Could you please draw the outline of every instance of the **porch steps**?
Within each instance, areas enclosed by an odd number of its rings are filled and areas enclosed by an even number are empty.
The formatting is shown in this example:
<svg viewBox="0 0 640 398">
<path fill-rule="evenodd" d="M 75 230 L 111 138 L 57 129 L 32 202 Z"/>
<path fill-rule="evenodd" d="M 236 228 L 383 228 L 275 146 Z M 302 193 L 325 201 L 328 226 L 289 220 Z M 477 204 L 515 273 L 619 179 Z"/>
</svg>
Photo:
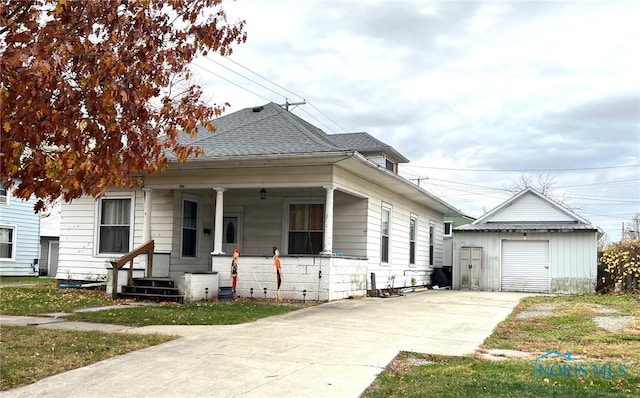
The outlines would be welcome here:
<svg viewBox="0 0 640 398">
<path fill-rule="evenodd" d="M 129 297 L 143 300 L 146 299 L 154 299 L 158 302 L 163 301 L 175 301 L 181 303 L 183 302 L 183 296 L 175 285 L 173 280 L 169 278 L 150 277 L 148 278 L 133 278 L 133 285 L 127 285 L 122 287 L 121 297 Z"/>
</svg>

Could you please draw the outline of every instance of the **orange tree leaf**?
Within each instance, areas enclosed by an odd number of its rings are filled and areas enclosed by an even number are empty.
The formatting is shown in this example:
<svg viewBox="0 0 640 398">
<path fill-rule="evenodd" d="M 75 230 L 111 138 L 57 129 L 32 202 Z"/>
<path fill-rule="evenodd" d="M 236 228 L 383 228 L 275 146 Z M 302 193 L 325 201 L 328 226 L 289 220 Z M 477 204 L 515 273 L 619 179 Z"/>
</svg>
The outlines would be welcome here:
<svg viewBox="0 0 640 398">
<path fill-rule="evenodd" d="M 46 201 L 53 201 L 60 197 L 68 202 L 82 195 L 101 195 L 108 186 L 132 187 L 139 183 L 139 175 L 166 170 L 167 153 L 174 153 L 180 161 L 199 154 L 201 150 L 178 144 L 178 133 L 195 135 L 200 125 L 211 129 L 211 120 L 222 112 L 224 106 L 207 106 L 201 99 L 201 89 L 196 86 L 188 87 L 180 98 L 163 97 L 174 81 L 188 80 L 190 62 L 198 55 L 213 51 L 223 55 L 231 54 L 233 46 L 245 42 L 244 21 L 228 23 L 221 0 L 88 0 L 78 1 L 35 0 L 31 1 L 8 1 L 0 3 L 0 71 L 0 112 L 2 120 L 0 168 L 6 187 L 15 186 L 14 195 L 25 198 L 34 195 L 39 199 L 35 211 Z"/>
</svg>

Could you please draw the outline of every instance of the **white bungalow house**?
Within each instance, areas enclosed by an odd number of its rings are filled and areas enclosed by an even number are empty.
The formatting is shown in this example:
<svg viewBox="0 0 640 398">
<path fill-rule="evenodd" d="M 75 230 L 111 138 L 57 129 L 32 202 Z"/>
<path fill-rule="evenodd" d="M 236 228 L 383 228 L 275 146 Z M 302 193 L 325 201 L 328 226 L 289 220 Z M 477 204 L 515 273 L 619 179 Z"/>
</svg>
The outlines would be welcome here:
<svg viewBox="0 0 640 398">
<path fill-rule="evenodd" d="M 597 275 L 597 243 L 602 231 L 595 225 L 532 188 L 527 188 L 471 223 L 454 228 L 453 243 L 453 271 L 452 284 L 454 289 L 470 289 L 492 291 L 510 291 L 552 293 L 589 293 L 595 291 Z"/>
<path fill-rule="evenodd" d="M 283 278 L 279 296 L 286 299 L 334 300 L 367 294 L 367 290 L 430 284 L 431 269 L 443 263 L 443 217 L 461 215 L 460 211 L 399 175 L 398 166 L 409 161 L 394 149 L 366 133 L 328 134 L 275 104 L 245 109 L 217 118 L 215 133 L 202 132 L 195 138 L 185 138 L 185 142 L 203 149 L 205 154 L 181 164 L 172 160 L 165 172 L 144 177 L 143 187 L 132 191 L 110 191 L 102 198 L 84 197 L 62 207 L 57 280 L 103 281 L 110 276 L 111 261 L 133 251 L 148 241 L 154 241 L 152 272 L 148 275 L 143 255 L 134 260 L 134 274 L 141 276 L 167 277 L 175 280 L 187 300 L 217 296 L 218 286 L 230 286 L 230 266 L 233 249 L 240 248 L 237 292 L 238 296 L 274 297 L 276 289 L 272 257 L 274 247 L 280 248 Z M 126 281 L 126 272 L 116 280 L 118 292 Z"/>
</svg>

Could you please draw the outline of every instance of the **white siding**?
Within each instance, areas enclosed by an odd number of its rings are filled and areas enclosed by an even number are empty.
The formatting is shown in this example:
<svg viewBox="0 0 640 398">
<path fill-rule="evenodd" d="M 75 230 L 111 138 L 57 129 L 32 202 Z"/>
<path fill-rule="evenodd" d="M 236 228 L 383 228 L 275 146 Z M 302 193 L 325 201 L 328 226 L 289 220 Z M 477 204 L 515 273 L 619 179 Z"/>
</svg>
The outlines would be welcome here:
<svg viewBox="0 0 640 398">
<path fill-rule="evenodd" d="M 385 288 L 389 285 L 396 287 L 411 286 L 411 278 L 415 278 L 418 285 L 429 284 L 432 269 L 429 265 L 429 222 L 433 221 L 435 225 L 434 250 L 434 266 L 442 266 L 444 254 L 443 239 L 443 215 L 408 200 L 385 188 L 367 181 L 362 180 L 341 169 L 336 169 L 334 185 L 339 189 L 357 196 L 368 197 L 367 242 L 367 255 L 369 262 L 368 274 L 375 272 L 377 289 Z M 381 264 L 380 252 L 381 234 L 381 211 L 383 203 L 391 205 L 392 209 L 391 213 L 390 260 L 388 264 Z M 417 215 L 416 248 L 416 266 L 409 266 L 409 222 L 412 214 Z"/>
<path fill-rule="evenodd" d="M 565 233 L 527 233 L 526 240 L 549 240 L 549 265 L 550 293 L 582 293 L 594 291 L 597 275 L 597 232 L 570 232 Z M 458 232 L 454 235 L 453 256 L 453 267 L 452 284 L 454 289 L 460 289 L 459 251 L 461 247 L 481 247 L 483 251 L 481 279 L 481 289 L 489 291 L 499 291 L 501 278 L 501 243 L 503 239 L 510 240 L 524 240 L 523 233 L 492 233 L 470 232 Z"/>
<path fill-rule="evenodd" d="M 96 280 L 106 280 L 107 266 L 110 268 L 109 257 L 94 257 L 94 225 L 96 201 L 93 197 L 82 197 L 75 200 L 70 204 L 63 203 L 61 209 L 59 254 L 58 269 L 55 278 L 61 280 L 88 280 L 92 277 Z"/>
<path fill-rule="evenodd" d="M 347 254 L 351 256 L 366 257 L 367 255 L 366 247 L 367 237 L 367 200 L 360 198 L 348 195 L 340 191 L 335 191 L 334 196 L 334 219 L 333 252 Z"/>
<path fill-rule="evenodd" d="M 576 221 L 575 218 L 551 205 L 543 199 L 531 193 L 527 193 L 508 206 L 498 211 L 484 221 L 489 222 L 518 222 L 529 221 L 538 222 L 561 221 Z"/>
</svg>

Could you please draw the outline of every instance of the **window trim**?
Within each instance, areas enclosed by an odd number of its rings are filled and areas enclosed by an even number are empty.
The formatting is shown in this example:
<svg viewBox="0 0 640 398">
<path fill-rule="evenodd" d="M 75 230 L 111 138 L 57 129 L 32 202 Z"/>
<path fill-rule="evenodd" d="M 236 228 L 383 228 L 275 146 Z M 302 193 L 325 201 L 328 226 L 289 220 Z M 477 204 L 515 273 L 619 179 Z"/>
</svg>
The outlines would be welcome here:
<svg viewBox="0 0 640 398">
<path fill-rule="evenodd" d="M 0 188 L 0 192 L 3 191 L 4 191 L 4 195 L 0 195 L 0 204 L 1 206 L 5 206 L 9 205 L 10 190 L 9 189 L 5 189 L 1 187 Z M 1 181 L 0 181 L 1 184 L 3 182 Z"/>
<path fill-rule="evenodd" d="M 131 201 L 129 223 L 129 251 L 131 251 L 134 246 L 135 224 L 134 225 L 135 215 L 135 193 L 128 194 L 123 193 L 119 194 L 108 194 L 95 200 L 94 209 L 94 257 L 114 257 L 114 255 L 120 256 L 124 253 L 100 252 L 100 231 L 101 219 L 100 221 L 103 200 L 117 200 L 128 199 Z"/>
<path fill-rule="evenodd" d="M 383 202 L 381 207 L 380 230 L 380 263 L 383 265 L 391 265 L 392 253 L 391 254 L 392 242 L 391 243 L 393 231 L 392 226 L 393 222 L 392 211 L 392 206 Z M 383 215 L 386 210 L 388 213 L 388 227 L 387 236 L 383 232 Z M 387 237 L 387 247 L 386 249 L 387 255 L 386 262 L 383 255 L 383 239 L 385 236 Z"/>
<path fill-rule="evenodd" d="M 303 204 L 310 205 L 322 205 L 323 207 L 324 214 L 326 214 L 326 206 L 325 199 L 320 197 L 313 197 L 308 199 L 286 198 L 283 201 L 283 218 L 282 230 L 283 232 L 281 240 L 281 254 L 285 254 L 289 255 L 289 232 L 290 234 L 289 225 L 290 209 L 291 205 Z M 324 241 L 326 230 L 326 221 L 323 217 L 323 227 L 322 232 Z M 320 251 L 324 250 L 323 246 Z"/>
<path fill-rule="evenodd" d="M 410 217 L 409 232 L 409 266 L 414 267 L 416 266 L 417 242 L 418 217 L 418 216 L 412 213 Z"/>
<path fill-rule="evenodd" d="M 13 231 L 13 240 L 12 244 L 11 257 L 7 257 L 7 258 L 0 257 L 0 262 L 4 262 L 5 261 L 10 262 L 14 262 L 16 259 L 18 226 L 14 224 L 0 224 L 0 228 L 8 229 L 12 229 Z"/>
<path fill-rule="evenodd" d="M 453 236 L 453 221 L 444 221 L 443 224 L 443 236 L 445 237 L 449 237 Z M 448 234 L 446 233 L 447 227 L 445 226 L 449 225 L 449 232 Z"/>
<path fill-rule="evenodd" d="M 435 261 L 435 232 L 436 234 L 435 228 L 436 224 L 432 221 L 430 221 L 429 226 L 429 266 L 433 268 Z"/>
<path fill-rule="evenodd" d="M 200 258 L 200 248 L 201 240 L 199 237 L 199 232 L 201 229 L 201 207 L 200 198 L 194 195 L 187 194 L 183 194 L 181 198 L 180 215 L 180 237 L 179 258 L 187 260 L 195 260 Z M 184 207 L 185 201 L 193 202 L 196 203 L 196 225 L 194 229 L 196 242 L 195 243 L 195 256 L 184 256 L 183 254 L 184 224 Z"/>
</svg>

